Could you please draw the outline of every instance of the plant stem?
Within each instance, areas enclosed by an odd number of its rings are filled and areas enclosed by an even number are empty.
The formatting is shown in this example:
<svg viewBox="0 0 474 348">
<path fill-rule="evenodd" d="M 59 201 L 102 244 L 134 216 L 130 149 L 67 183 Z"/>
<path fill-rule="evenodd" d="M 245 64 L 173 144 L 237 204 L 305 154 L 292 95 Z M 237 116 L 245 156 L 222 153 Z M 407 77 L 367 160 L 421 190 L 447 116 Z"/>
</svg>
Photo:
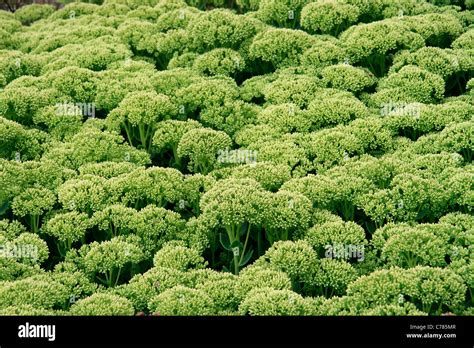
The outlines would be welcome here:
<svg viewBox="0 0 474 348">
<path fill-rule="evenodd" d="M 123 123 L 124 128 L 127 136 L 127 139 L 130 145 L 134 145 L 132 143 L 132 137 L 130 129 L 126 123 Z"/>
<path fill-rule="evenodd" d="M 105 273 L 105 277 L 106 283 L 109 287 L 110 285 L 109 274 L 108 272 L 110 271 L 106 271 Z"/>
<path fill-rule="evenodd" d="M 62 250 L 61 249 L 60 244 L 61 242 L 57 243 L 55 243 L 56 245 L 56 247 L 60 256 L 63 257 L 64 255 Z"/>
<path fill-rule="evenodd" d="M 242 261 L 245 254 L 246 249 L 251 228 L 251 224 L 249 223 L 248 225 L 246 238 L 245 241 L 242 252 L 242 254 L 239 261 L 239 266 Z"/>
<path fill-rule="evenodd" d="M 178 156 L 177 151 L 177 147 L 175 144 L 173 147 L 172 145 L 172 149 L 174 160 L 174 162 L 178 169 L 181 169 L 181 158 Z"/>
<path fill-rule="evenodd" d="M 148 153 L 150 153 L 150 149 L 151 151 L 153 137 L 149 135 L 153 135 L 154 133 L 154 127 L 152 126 L 148 126 L 147 128 L 146 135 L 147 143 L 148 141 L 146 148 Z"/>
<path fill-rule="evenodd" d="M 114 285 L 115 286 L 117 286 L 119 279 L 122 268 L 119 268 L 116 278 Z"/>
<path fill-rule="evenodd" d="M 261 256 L 263 254 L 262 237 L 262 232 L 260 228 L 257 232 L 257 246 L 258 256 Z"/>
<path fill-rule="evenodd" d="M 229 226 L 231 227 L 227 226 L 225 227 L 229 240 L 230 245 L 232 245 L 236 239 L 235 234 L 235 230 L 234 232 L 235 226 L 233 225 Z M 239 271 L 238 262 L 239 262 L 238 257 L 238 255 L 236 256 L 233 251 L 233 250 L 230 251 L 233 253 L 234 273 L 235 274 L 237 275 Z"/>
<path fill-rule="evenodd" d="M 139 124 L 139 130 L 140 140 L 141 144 L 144 149 L 147 149 L 147 144 L 145 131 L 144 126 L 143 124 Z"/>
<path fill-rule="evenodd" d="M 234 274 L 237 275 L 239 274 L 239 263 L 238 256 L 233 255 L 235 256 L 233 257 L 234 265 Z"/>
<path fill-rule="evenodd" d="M 217 240 L 217 235 L 215 232 L 212 237 L 210 242 L 211 256 L 211 267 L 214 268 L 215 266 L 215 255 Z"/>
<path fill-rule="evenodd" d="M 30 215 L 30 226 L 32 233 L 38 233 L 39 227 L 39 215 Z"/>
</svg>

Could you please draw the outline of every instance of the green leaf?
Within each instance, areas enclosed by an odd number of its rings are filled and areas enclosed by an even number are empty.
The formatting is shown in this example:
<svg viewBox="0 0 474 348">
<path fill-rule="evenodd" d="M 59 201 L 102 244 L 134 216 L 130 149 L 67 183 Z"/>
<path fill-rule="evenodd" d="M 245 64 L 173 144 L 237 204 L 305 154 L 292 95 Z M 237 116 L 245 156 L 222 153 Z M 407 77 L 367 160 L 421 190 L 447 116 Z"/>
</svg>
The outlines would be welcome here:
<svg viewBox="0 0 474 348">
<path fill-rule="evenodd" d="M 251 250 L 249 250 L 243 258 L 240 263 L 240 266 L 243 266 L 248 263 L 251 258 L 253 254 L 253 249 Z"/>
<path fill-rule="evenodd" d="M 242 249 L 243 245 L 240 241 L 235 241 L 230 245 L 230 249 L 232 249 L 237 248 Z"/>
<path fill-rule="evenodd" d="M 230 251 L 231 249 L 229 237 L 225 234 L 221 233 L 219 236 L 220 243 L 225 250 L 229 250 Z"/>
<path fill-rule="evenodd" d="M 270 230 L 266 230 L 265 233 L 266 238 L 270 244 L 271 245 L 273 244 L 274 240 L 274 238 Z"/>
<path fill-rule="evenodd" d="M 4 201 L 6 202 L 0 202 L 0 215 L 2 215 L 6 213 L 9 208 L 9 201 Z"/>
<path fill-rule="evenodd" d="M 241 228 L 239 232 L 240 236 L 242 236 L 246 234 L 248 227 L 248 222 L 243 222 L 245 223 L 241 224 Z"/>
</svg>

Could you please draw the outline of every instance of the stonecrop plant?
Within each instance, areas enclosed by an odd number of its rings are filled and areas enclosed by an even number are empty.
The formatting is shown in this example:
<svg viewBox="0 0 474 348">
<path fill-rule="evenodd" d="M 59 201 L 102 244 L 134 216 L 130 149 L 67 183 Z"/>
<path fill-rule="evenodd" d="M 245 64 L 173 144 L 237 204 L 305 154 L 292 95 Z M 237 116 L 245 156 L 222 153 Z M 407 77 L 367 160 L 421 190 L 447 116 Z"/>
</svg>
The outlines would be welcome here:
<svg viewBox="0 0 474 348">
<path fill-rule="evenodd" d="M 14 14 L 0 9 L 0 315 L 221 315 L 226 316 L 309 315 L 326 316 L 351 315 L 474 315 L 474 2 L 470 0 L 442 1 L 434 0 L 99 0 L 58 6 L 34 4 L 21 7 Z"/>
</svg>

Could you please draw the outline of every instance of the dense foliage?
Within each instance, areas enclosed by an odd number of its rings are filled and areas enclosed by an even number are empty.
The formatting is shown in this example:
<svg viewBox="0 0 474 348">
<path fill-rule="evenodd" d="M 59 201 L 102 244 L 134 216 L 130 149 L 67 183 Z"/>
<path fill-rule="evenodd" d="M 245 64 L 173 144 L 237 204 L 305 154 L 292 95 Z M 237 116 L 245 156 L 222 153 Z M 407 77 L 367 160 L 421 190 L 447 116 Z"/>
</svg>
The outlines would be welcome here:
<svg viewBox="0 0 474 348">
<path fill-rule="evenodd" d="M 474 1 L 423 0 L 106 0 L 101 4 L 74 1 L 59 9 L 46 5 L 28 5 L 13 13 L 0 10 L 0 314 L 59 315 L 444 315 L 473 315 L 474 309 Z"/>
</svg>

